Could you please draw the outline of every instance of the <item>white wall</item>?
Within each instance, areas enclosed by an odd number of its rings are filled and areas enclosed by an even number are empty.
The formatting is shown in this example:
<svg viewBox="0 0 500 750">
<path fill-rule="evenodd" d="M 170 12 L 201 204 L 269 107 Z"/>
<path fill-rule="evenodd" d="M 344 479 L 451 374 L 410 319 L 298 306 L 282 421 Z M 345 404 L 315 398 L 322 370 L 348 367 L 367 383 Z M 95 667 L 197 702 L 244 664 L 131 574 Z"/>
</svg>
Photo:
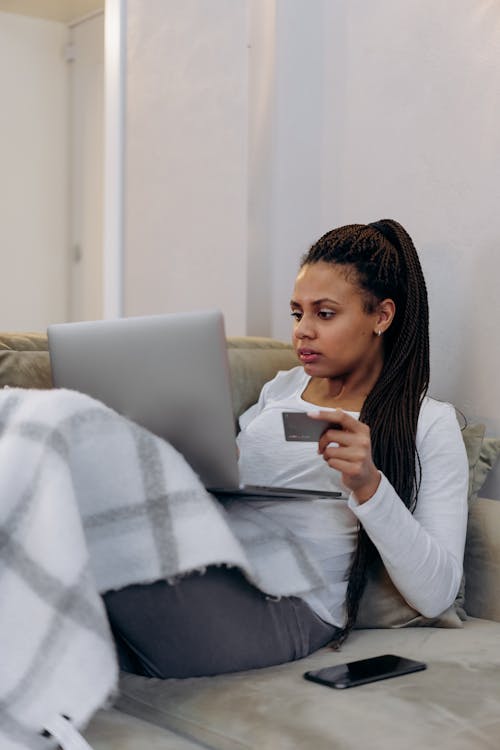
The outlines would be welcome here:
<svg viewBox="0 0 500 750">
<path fill-rule="evenodd" d="M 0 82 L 1 102 L 0 125 L 0 258 L 2 266 L 2 292 L 0 296 L 0 320 L 2 330 L 43 330 L 48 323 L 65 318 L 67 309 L 68 173 L 67 116 L 68 86 L 66 65 L 63 54 L 67 28 L 62 24 L 3 13 L 0 13 Z"/>
<path fill-rule="evenodd" d="M 495 384 L 500 366 L 499 326 L 500 231 L 500 4 L 486 0 L 423 0 L 336 1 L 278 0 L 277 47 L 277 94 L 273 120 L 275 147 L 273 154 L 273 221 L 271 227 L 273 262 L 271 334 L 286 339 L 290 328 L 285 314 L 296 264 L 307 246 L 329 228 L 347 223 L 394 217 L 407 228 L 420 253 L 428 283 L 431 311 L 431 394 L 456 404 L 471 421 L 484 421 L 489 435 L 500 435 L 500 394 Z M 500 497 L 500 466 L 484 488 L 484 495 Z"/>
<path fill-rule="evenodd" d="M 248 23 L 246 2 L 179 0 L 127 0 L 127 80 L 124 311 L 129 315 L 212 307 L 219 307 L 225 312 L 228 333 L 244 331 L 246 318 L 246 254 L 248 78 L 247 62 Z"/>
<path fill-rule="evenodd" d="M 500 55 L 500 4 L 495 0 L 392 0 L 224 0 L 148 3 L 147 13 L 139 0 L 129 0 L 129 94 L 127 154 L 126 312 L 134 313 L 217 304 L 225 310 L 230 332 L 289 337 L 288 301 L 300 256 L 324 231 L 341 224 L 393 217 L 405 225 L 419 250 L 428 282 L 431 310 L 432 395 L 454 402 L 471 421 L 485 421 L 489 434 L 500 435 L 500 396 L 495 386 L 500 360 L 497 332 L 500 304 L 496 288 L 500 274 Z M 500 497 L 499 468 L 484 493 Z"/>
</svg>

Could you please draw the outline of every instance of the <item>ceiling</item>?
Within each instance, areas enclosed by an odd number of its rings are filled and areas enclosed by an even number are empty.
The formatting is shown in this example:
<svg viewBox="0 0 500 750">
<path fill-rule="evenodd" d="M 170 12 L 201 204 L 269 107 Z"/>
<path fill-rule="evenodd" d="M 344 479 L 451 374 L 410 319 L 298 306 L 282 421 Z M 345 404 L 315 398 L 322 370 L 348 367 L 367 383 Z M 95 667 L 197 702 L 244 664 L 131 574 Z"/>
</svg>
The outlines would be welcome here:
<svg viewBox="0 0 500 750">
<path fill-rule="evenodd" d="M 27 15 L 67 23 L 91 13 L 95 11 L 104 9 L 105 0 L 0 0 L 0 11 L 16 14 Z"/>
</svg>

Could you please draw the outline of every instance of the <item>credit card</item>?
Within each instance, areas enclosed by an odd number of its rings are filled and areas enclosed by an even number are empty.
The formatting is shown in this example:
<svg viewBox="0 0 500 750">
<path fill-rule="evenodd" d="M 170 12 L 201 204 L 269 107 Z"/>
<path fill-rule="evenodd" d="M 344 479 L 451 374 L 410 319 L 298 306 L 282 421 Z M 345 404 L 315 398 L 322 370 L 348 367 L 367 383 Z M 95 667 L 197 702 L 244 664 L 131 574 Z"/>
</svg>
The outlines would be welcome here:
<svg viewBox="0 0 500 750">
<path fill-rule="evenodd" d="M 284 411 L 282 414 L 285 436 L 286 441 L 313 442 L 317 442 L 324 431 L 329 428 L 336 429 L 341 429 L 339 425 L 326 420 L 319 420 L 311 418 L 304 412 Z"/>
</svg>

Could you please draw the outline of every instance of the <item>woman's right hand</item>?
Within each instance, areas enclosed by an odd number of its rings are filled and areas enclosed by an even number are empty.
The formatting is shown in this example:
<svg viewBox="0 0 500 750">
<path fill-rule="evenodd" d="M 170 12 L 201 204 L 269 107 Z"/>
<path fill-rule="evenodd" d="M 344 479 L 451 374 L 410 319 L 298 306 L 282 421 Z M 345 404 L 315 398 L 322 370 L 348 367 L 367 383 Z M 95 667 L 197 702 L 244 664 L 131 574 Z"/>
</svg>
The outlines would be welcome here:
<svg viewBox="0 0 500 750">
<path fill-rule="evenodd" d="M 323 432 L 318 443 L 318 452 L 330 467 L 341 473 L 343 484 L 353 492 L 358 503 L 364 503 L 374 495 L 380 483 L 380 473 L 374 463 L 372 456 L 370 433 L 370 428 L 343 410 L 335 410 L 321 411 L 307 414 L 314 419 L 322 419 L 328 421 L 333 425 Z"/>
</svg>

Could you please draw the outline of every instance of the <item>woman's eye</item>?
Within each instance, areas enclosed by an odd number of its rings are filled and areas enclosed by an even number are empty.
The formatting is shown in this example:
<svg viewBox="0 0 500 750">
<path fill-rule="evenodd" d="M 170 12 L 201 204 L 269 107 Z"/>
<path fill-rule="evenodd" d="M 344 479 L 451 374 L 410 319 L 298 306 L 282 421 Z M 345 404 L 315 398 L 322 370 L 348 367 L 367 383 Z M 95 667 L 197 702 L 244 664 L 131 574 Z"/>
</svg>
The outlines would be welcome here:
<svg viewBox="0 0 500 750">
<path fill-rule="evenodd" d="M 301 317 L 302 317 L 302 313 L 296 310 L 292 310 L 290 313 L 291 317 L 295 319 L 296 321 L 300 321 Z"/>
<path fill-rule="evenodd" d="M 321 319 L 326 320 L 330 319 L 335 316 L 335 312 L 331 310 L 318 310 L 318 315 Z"/>
</svg>

